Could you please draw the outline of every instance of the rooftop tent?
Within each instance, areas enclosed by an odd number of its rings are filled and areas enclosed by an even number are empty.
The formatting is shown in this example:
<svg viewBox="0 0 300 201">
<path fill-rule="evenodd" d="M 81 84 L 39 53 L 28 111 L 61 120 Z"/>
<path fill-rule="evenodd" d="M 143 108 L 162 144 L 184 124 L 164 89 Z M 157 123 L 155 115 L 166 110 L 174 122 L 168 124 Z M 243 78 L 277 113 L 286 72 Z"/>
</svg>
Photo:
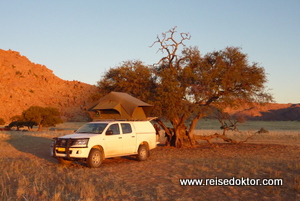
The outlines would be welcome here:
<svg viewBox="0 0 300 201">
<path fill-rule="evenodd" d="M 130 94 L 119 92 L 111 92 L 99 100 L 99 103 L 97 104 L 93 107 L 89 109 L 91 117 L 95 120 L 108 119 L 115 119 L 136 120 L 147 120 L 147 118 L 152 110 L 153 106 L 138 99 L 129 95 Z"/>
</svg>

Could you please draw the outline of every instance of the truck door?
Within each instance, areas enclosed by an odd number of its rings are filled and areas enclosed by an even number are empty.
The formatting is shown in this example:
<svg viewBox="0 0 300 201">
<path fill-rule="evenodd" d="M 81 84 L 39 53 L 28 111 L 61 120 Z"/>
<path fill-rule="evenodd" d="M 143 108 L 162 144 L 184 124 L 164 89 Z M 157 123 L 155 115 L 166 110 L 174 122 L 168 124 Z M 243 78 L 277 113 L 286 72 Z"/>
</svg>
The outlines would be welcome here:
<svg viewBox="0 0 300 201">
<path fill-rule="evenodd" d="M 110 125 L 105 134 L 105 155 L 108 156 L 112 156 L 122 154 L 123 151 L 122 140 L 123 142 L 122 137 L 120 130 L 119 124 L 117 123 Z"/>
<path fill-rule="evenodd" d="M 123 150 L 124 154 L 130 154 L 135 152 L 136 146 L 136 134 L 137 133 L 133 132 L 132 127 L 130 123 L 121 123 L 122 136 L 123 140 Z"/>
</svg>

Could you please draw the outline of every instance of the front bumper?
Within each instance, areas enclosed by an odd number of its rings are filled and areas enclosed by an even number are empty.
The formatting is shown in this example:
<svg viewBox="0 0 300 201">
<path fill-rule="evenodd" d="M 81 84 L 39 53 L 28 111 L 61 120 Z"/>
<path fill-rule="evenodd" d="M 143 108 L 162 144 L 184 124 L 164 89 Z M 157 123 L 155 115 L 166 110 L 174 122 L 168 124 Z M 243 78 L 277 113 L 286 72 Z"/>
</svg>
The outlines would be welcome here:
<svg viewBox="0 0 300 201">
<path fill-rule="evenodd" d="M 50 155 L 56 158 L 63 158 L 68 160 L 84 158 L 88 158 L 89 153 L 89 149 L 87 145 L 73 145 L 73 142 L 79 139 L 71 139 L 73 138 L 65 139 L 53 138 L 54 141 L 53 142 L 50 148 Z"/>
</svg>

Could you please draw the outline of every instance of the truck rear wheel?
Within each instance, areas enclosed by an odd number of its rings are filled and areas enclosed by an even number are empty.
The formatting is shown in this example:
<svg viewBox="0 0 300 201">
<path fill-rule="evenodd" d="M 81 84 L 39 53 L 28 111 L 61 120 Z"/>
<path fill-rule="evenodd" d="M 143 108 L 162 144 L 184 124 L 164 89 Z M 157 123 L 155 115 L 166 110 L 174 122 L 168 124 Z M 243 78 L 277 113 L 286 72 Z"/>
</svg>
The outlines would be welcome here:
<svg viewBox="0 0 300 201">
<path fill-rule="evenodd" d="M 102 157 L 102 153 L 99 149 L 93 148 L 92 148 L 87 159 L 87 163 L 88 167 L 92 168 L 96 168 L 100 167 L 101 164 L 103 159 Z"/>
<path fill-rule="evenodd" d="M 147 159 L 149 155 L 149 151 L 147 147 L 148 146 L 142 145 L 140 145 L 138 149 L 137 160 L 139 161 L 143 161 Z"/>
</svg>

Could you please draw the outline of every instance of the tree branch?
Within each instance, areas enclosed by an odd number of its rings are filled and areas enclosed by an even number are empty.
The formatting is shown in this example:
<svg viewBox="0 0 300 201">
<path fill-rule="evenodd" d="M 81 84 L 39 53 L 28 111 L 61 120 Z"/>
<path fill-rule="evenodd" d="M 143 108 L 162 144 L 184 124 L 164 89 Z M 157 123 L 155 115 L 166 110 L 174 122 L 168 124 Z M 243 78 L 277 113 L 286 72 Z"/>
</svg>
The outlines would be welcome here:
<svg viewBox="0 0 300 201">
<path fill-rule="evenodd" d="M 177 26 L 175 26 L 175 27 L 166 32 L 162 33 L 162 37 L 161 39 L 158 35 L 157 38 L 157 40 L 153 42 L 151 46 L 148 47 L 152 47 L 157 43 L 161 44 L 160 45 L 160 47 L 157 52 L 160 51 L 161 51 L 163 54 L 165 50 L 167 52 L 167 56 L 162 58 L 156 65 L 161 63 L 165 60 L 169 60 L 168 61 L 171 67 L 172 66 L 171 63 L 175 60 L 177 60 L 177 52 L 179 45 L 181 45 L 185 46 L 185 44 L 183 42 L 186 40 L 190 40 L 191 36 L 189 33 L 180 33 L 181 40 L 178 42 L 175 40 L 174 35 L 177 31 L 176 30 Z"/>
</svg>

